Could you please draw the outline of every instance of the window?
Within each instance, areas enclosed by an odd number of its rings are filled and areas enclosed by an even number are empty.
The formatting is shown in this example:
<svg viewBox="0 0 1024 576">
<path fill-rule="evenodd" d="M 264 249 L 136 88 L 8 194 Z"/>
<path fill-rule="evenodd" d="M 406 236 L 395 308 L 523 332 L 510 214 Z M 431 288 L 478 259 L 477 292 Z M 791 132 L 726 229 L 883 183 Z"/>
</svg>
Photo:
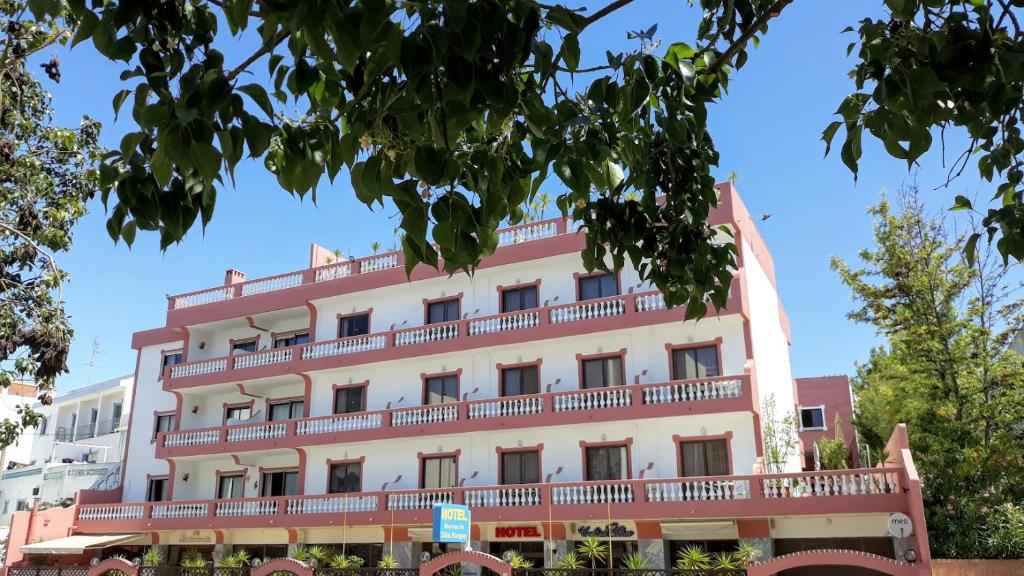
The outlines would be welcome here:
<svg viewBox="0 0 1024 576">
<path fill-rule="evenodd" d="M 424 458 L 422 462 L 422 489 L 438 489 L 451 488 L 457 486 L 457 465 L 455 456 L 438 457 Z"/>
<path fill-rule="evenodd" d="M 537 366 L 523 366 L 515 368 L 506 368 L 501 370 L 501 394 L 504 396 L 513 396 L 539 393 L 539 375 Z"/>
<path fill-rule="evenodd" d="M 366 410 L 366 386 L 351 387 L 339 388 L 335 390 L 334 413 L 337 414 L 362 412 Z"/>
<path fill-rule="evenodd" d="M 248 339 L 232 341 L 231 355 L 234 355 L 240 353 L 249 353 L 257 351 L 258 338 L 250 338 Z"/>
<path fill-rule="evenodd" d="M 460 313 L 460 303 L 458 298 L 453 298 L 427 304 L 427 313 L 426 324 L 440 323 L 458 320 Z"/>
<path fill-rule="evenodd" d="M 264 472 L 262 476 L 261 489 L 261 497 L 293 496 L 297 494 L 298 480 L 298 472 L 295 470 L 281 470 L 283 471 Z"/>
<path fill-rule="evenodd" d="M 703 347 L 676 349 L 672 351 L 672 371 L 673 379 L 679 380 L 720 376 L 718 357 L 718 351 L 716 346 L 705 346 Z"/>
<path fill-rule="evenodd" d="M 45 417 L 41 417 L 39 421 L 38 428 L 38 435 L 45 435 L 47 430 L 48 419 Z"/>
<path fill-rule="evenodd" d="M 309 343 L 309 335 L 308 331 L 301 331 L 287 334 L 275 335 L 273 348 L 280 348 Z"/>
<path fill-rule="evenodd" d="M 364 335 L 369 333 L 370 316 L 369 313 L 363 313 L 340 318 L 338 338 Z"/>
<path fill-rule="evenodd" d="M 349 493 L 361 491 L 361 478 L 362 466 L 360 462 L 345 462 L 332 464 L 329 471 L 330 477 L 329 493 Z"/>
<path fill-rule="evenodd" d="M 618 294 L 618 285 L 616 276 L 612 274 L 601 274 L 578 278 L 578 299 L 580 301 L 614 296 Z"/>
<path fill-rule="evenodd" d="M 3 505 L 2 514 L 7 514 L 9 509 L 10 500 L 4 500 Z"/>
<path fill-rule="evenodd" d="M 168 479 L 165 477 L 160 477 L 156 478 L 150 478 L 148 483 L 146 500 L 149 502 L 159 502 L 167 500 L 166 491 Z"/>
<path fill-rule="evenodd" d="M 621 356 L 615 356 L 606 358 L 588 359 L 582 361 L 583 388 L 598 388 L 623 385 L 624 381 L 624 375 Z"/>
<path fill-rule="evenodd" d="M 269 421 L 274 421 L 295 419 L 304 417 L 304 400 L 292 400 L 269 404 Z"/>
<path fill-rule="evenodd" d="M 175 414 L 157 414 L 155 420 L 154 432 L 153 436 L 154 440 L 159 432 L 169 432 L 175 429 Z"/>
<path fill-rule="evenodd" d="M 176 365 L 181 363 L 183 358 L 183 352 L 179 350 L 179 351 L 167 352 L 163 352 L 162 365 L 164 367 Z"/>
<path fill-rule="evenodd" d="M 426 378 L 424 385 L 424 399 L 423 403 L 427 405 L 441 404 L 458 402 L 458 375 L 450 375 L 430 377 Z"/>
<path fill-rule="evenodd" d="M 824 410 L 824 406 L 817 406 L 819 407 L 800 408 L 801 420 L 801 430 L 825 429 Z"/>
<path fill-rule="evenodd" d="M 123 409 L 123 403 L 119 401 L 112 404 L 112 412 L 111 419 L 115 421 L 119 421 L 122 415 Z"/>
<path fill-rule="evenodd" d="M 224 417 L 225 421 L 234 420 L 246 420 L 252 417 L 252 409 L 250 404 L 246 404 L 242 405 L 236 405 L 232 406 L 230 405 L 225 407 Z"/>
<path fill-rule="evenodd" d="M 242 498 L 244 486 L 244 474 L 234 474 L 230 475 L 219 475 L 217 496 L 219 499 L 230 498 Z"/>
<path fill-rule="evenodd" d="M 506 485 L 517 484 L 540 484 L 540 451 L 532 450 L 519 451 L 505 452 L 501 453 L 502 463 L 502 474 L 501 483 Z"/>
<path fill-rule="evenodd" d="M 27 511 L 31 509 L 28 499 L 18 499 L 16 507 L 16 511 L 20 512 L 21 511 Z"/>
<path fill-rule="evenodd" d="M 523 286 L 525 287 L 503 290 L 501 293 L 501 312 L 512 312 L 532 309 L 538 307 L 538 290 L 537 286 Z"/>
<path fill-rule="evenodd" d="M 729 468 L 727 440 L 722 439 L 702 441 L 689 441 L 681 442 L 682 476 L 686 477 L 701 476 L 722 476 L 729 475 Z"/>
<path fill-rule="evenodd" d="M 629 474 L 628 467 L 628 454 L 626 446 L 604 446 L 600 447 L 586 447 L 587 481 L 600 480 L 619 480 L 628 479 Z"/>
</svg>

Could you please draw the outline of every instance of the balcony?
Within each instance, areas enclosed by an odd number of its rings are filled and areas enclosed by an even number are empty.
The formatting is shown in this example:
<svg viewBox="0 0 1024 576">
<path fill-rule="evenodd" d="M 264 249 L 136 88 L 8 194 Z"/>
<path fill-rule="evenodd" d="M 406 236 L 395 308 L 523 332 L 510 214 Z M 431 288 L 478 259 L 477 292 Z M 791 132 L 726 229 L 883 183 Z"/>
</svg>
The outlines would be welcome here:
<svg viewBox="0 0 1024 576">
<path fill-rule="evenodd" d="M 494 315 L 317 342 L 250 353 L 195 361 L 166 367 L 164 375 L 164 390 L 174 390 L 276 376 L 433 354 L 533 341 L 682 321 L 685 313 L 681 308 L 667 309 L 660 291 L 649 291 Z M 733 282 L 728 307 L 720 313 L 739 312 L 739 282 Z M 719 314 L 712 309 L 710 315 Z"/>
<path fill-rule="evenodd" d="M 221 454 L 227 449 L 234 453 L 395 438 L 596 422 L 602 422 L 699 414 L 750 411 L 753 407 L 749 374 L 615 387 L 474 400 L 455 403 L 323 416 L 299 419 L 161 433 L 157 439 L 156 457 L 165 458 Z"/>
<path fill-rule="evenodd" d="M 469 505 L 475 522 L 581 521 L 612 518 L 649 519 L 730 518 L 904 511 L 909 503 L 904 489 L 907 479 L 904 468 L 875 468 L 837 471 L 738 476 L 671 478 L 468 487 L 243 499 L 78 505 L 76 523 L 82 532 L 110 532 L 176 529 L 263 527 L 304 527 L 377 525 L 390 524 L 410 525 L 430 523 L 433 505 L 442 501 Z"/>
</svg>

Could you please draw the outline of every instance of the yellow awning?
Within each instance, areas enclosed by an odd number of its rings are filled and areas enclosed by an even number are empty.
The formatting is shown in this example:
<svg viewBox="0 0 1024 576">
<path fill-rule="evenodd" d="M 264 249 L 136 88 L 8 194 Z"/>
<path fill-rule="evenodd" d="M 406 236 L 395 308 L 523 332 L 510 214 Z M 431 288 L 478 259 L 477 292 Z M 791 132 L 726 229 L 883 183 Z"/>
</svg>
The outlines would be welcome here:
<svg viewBox="0 0 1024 576">
<path fill-rule="evenodd" d="M 36 543 L 21 545 L 19 548 L 21 552 L 29 554 L 80 554 L 87 550 L 104 548 L 115 545 L 129 543 L 139 538 L 141 534 L 121 534 L 117 535 L 75 535 Z"/>
</svg>

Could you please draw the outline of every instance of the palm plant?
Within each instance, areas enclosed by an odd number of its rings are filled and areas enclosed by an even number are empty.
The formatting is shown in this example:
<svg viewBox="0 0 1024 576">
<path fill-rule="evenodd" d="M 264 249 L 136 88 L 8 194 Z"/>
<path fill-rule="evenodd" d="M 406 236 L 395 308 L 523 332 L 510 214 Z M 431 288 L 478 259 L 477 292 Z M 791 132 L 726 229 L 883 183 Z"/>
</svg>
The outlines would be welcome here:
<svg viewBox="0 0 1024 576">
<path fill-rule="evenodd" d="M 341 569 L 354 569 L 362 567 L 364 563 L 363 558 L 353 555 L 336 554 L 327 559 L 327 564 L 330 568 Z"/>
<path fill-rule="evenodd" d="M 510 565 L 512 569 L 528 569 L 533 567 L 533 563 L 525 558 L 520 552 L 514 550 L 510 550 L 503 553 L 502 559 Z"/>
<path fill-rule="evenodd" d="M 625 556 L 622 561 L 622 568 L 626 570 L 647 570 L 649 567 L 647 560 L 643 555 L 637 552 L 632 552 Z"/>
<path fill-rule="evenodd" d="M 158 548 L 149 548 L 142 556 L 142 562 L 143 566 L 161 566 L 164 562 L 165 559 L 163 554 Z"/>
<path fill-rule="evenodd" d="M 556 560 L 555 564 L 557 568 L 571 570 L 577 570 L 585 568 L 585 561 L 574 551 L 569 551 Z"/>
<path fill-rule="evenodd" d="M 381 249 L 381 245 L 380 242 L 375 241 L 371 243 L 371 249 L 373 254 L 377 254 Z"/>
<path fill-rule="evenodd" d="M 400 567 L 398 562 L 394 556 L 390 554 L 384 554 L 377 563 L 377 568 L 392 569 L 396 569 Z"/>
<path fill-rule="evenodd" d="M 221 566 L 231 568 L 241 568 L 249 565 L 252 557 L 250 553 L 245 549 L 239 549 L 222 557 L 220 562 Z"/>
<path fill-rule="evenodd" d="M 734 554 L 735 557 L 739 563 L 741 568 L 745 568 L 752 564 L 756 563 L 760 559 L 763 554 L 763 550 L 749 541 L 741 541 L 738 545 Z"/>
<path fill-rule="evenodd" d="M 293 555 L 293 559 L 305 562 L 315 568 L 322 564 L 324 564 L 329 557 L 329 553 L 327 549 L 318 545 L 304 546 L 298 547 Z"/>
<path fill-rule="evenodd" d="M 678 552 L 675 565 L 675 568 L 679 570 L 708 570 L 711 566 L 711 557 L 702 547 L 691 545 Z"/>
<path fill-rule="evenodd" d="M 444 576 L 463 576 L 463 571 L 462 564 L 454 564 L 450 566 L 443 572 Z"/>
<path fill-rule="evenodd" d="M 609 549 L 608 544 L 594 537 L 585 537 L 577 547 L 577 551 L 590 562 L 590 569 L 595 571 L 597 562 L 606 560 L 609 553 Z"/>
<path fill-rule="evenodd" d="M 189 568 L 205 568 L 208 563 L 199 550 L 195 548 L 188 548 L 183 551 L 179 561 L 179 563 L 182 567 Z"/>
<path fill-rule="evenodd" d="M 732 570 L 740 567 L 740 563 L 736 556 L 731 552 L 716 552 L 712 559 L 712 567 L 716 570 Z"/>
</svg>

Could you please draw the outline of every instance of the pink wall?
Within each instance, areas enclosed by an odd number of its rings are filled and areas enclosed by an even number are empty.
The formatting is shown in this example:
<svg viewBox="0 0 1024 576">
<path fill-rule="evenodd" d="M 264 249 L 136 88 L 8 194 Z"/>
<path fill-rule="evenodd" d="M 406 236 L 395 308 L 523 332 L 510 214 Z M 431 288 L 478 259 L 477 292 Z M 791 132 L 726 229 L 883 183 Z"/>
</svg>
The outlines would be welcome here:
<svg viewBox="0 0 1024 576">
<path fill-rule="evenodd" d="M 25 559 L 20 550 L 21 545 L 61 538 L 70 535 L 74 523 L 77 506 L 72 506 L 67 508 L 58 507 L 36 512 L 30 511 L 17 512 L 12 517 L 11 526 L 4 565 L 6 567 L 17 564 Z M 60 557 L 61 562 L 81 563 L 82 558 L 76 556 Z"/>
<path fill-rule="evenodd" d="M 844 375 L 833 375 L 829 376 L 796 378 L 797 398 L 797 406 L 810 407 L 824 405 L 825 409 L 824 420 L 827 430 L 823 431 L 802 431 L 798 433 L 805 451 L 810 451 L 814 442 L 823 437 L 834 438 L 835 434 L 834 425 L 835 419 L 838 414 L 842 422 L 844 439 L 851 448 L 853 466 L 859 465 L 855 432 L 853 424 L 853 409 L 849 378 Z"/>
</svg>

